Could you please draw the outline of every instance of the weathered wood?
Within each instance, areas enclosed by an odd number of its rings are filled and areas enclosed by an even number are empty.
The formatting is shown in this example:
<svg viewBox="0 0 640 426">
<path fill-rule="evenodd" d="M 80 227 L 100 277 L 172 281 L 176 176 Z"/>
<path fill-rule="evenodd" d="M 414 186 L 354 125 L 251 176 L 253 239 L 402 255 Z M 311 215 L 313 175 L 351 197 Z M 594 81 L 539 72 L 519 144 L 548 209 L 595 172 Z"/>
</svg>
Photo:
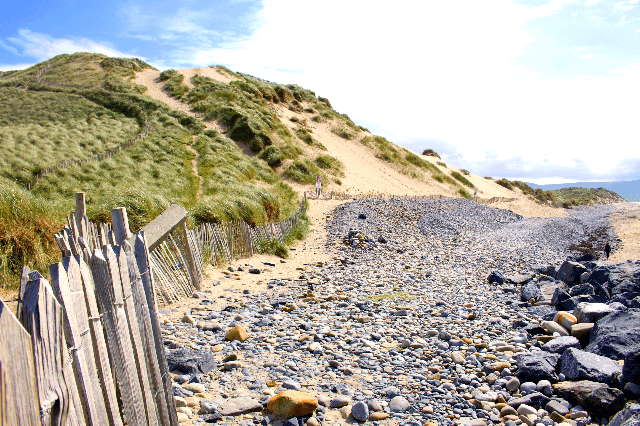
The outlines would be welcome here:
<svg viewBox="0 0 640 426">
<path fill-rule="evenodd" d="M 79 257 L 74 257 L 79 267 L 87 310 L 88 320 L 90 327 L 95 362 L 107 413 L 110 426 L 122 426 L 121 414 L 116 395 L 116 388 L 105 337 L 105 333 L 101 319 L 102 316 L 98 308 L 96 297 L 96 292 L 92 275 L 87 264 Z"/>
<path fill-rule="evenodd" d="M 161 425 L 170 425 L 170 420 L 166 399 L 164 395 L 164 385 L 156 351 L 151 318 L 142 280 L 133 249 L 129 243 L 126 241 L 123 247 L 125 252 L 133 297 L 142 343 L 152 387 L 152 397 L 155 401 L 158 417 Z"/>
<path fill-rule="evenodd" d="M 85 301 L 80 274 L 79 267 L 73 258 L 65 258 L 67 265 L 66 271 L 62 263 L 53 264 L 50 266 L 51 282 L 52 287 L 57 295 L 59 301 L 64 307 L 65 332 L 67 343 L 71 350 L 74 361 L 73 368 L 85 415 L 86 423 L 93 425 L 108 425 L 105 406 L 98 380 L 89 330 Z"/>
<path fill-rule="evenodd" d="M 113 227 L 113 233 L 115 240 L 115 245 L 121 245 L 124 240 L 130 239 L 132 235 L 129 226 L 127 213 L 125 207 L 120 207 L 111 210 L 112 223 Z"/>
<path fill-rule="evenodd" d="M 143 228 L 148 247 L 150 251 L 154 250 L 171 232 L 181 226 L 188 216 L 188 212 L 183 207 L 176 205 L 171 205 L 170 207 Z"/>
<path fill-rule="evenodd" d="M 189 242 L 188 230 L 186 225 L 186 221 L 183 221 L 181 228 L 182 233 L 181 236 L 182 242 L 183 252 L 186 262 L 187 270 L 188 270 L 192 285 L 195 289 L 200 290 L 201 282 L 201 276 L 196 266 L 193 253 L 194 249 Z"/>
<path fill-rule="evenodd" d="M 148 366 L 141 334 L 141 327 L 138 321 L 138 311 L 136 310 L 132 292 L 132 284 L 130 280 L 130 273 L 124 248 L 117 245 L 114 249 L 119 269 L 125 310 L 127 315 L 129 331 L 131 338 L 133 353 L 135 358 L 138 376 L 148 420 L 148 424 L 157 424 L 157 414 L 155 404 L 155 400 L 151 390 Z"/>
<path fill-rule="evenodd" d="M 75 211 L 74 213 L 77 223 L 81 223 L 83 219 L 86 215 L 85 192 L 77 192 L 75 195 Z"/>
<path fill-rule="evenodd" d="M 19 287 L 18 299 L 17 306 L 16 315 L 19 320 L 21 318 L 21 314 L 24 294 L 27 284 L 29 280 L 29 276 L 30 270 L 28 266 L 23 266 L 21 273 L 21 277 Z"/>
<path fill-rule="evenodd" d="M 63 322 L 63 309 L 56 300 L 47 281 L 43 277 L 28 281 L 25 293 L 22 315 L 22 324 L 30 334 L 36 368 L 40 414 L 43 426 L 55 425 L 84 424 L 84 416 L 81 405 L 78 407 L 75 402 L 73 393 L 76 386 L 64 337 Z"/>
<path fill-rule="evenodd" d="M 30 335 L 6 306 L 0 298 L 0 425 L 12 425 L 41 426 L 38 400 L 38 388 L 32 344 Z"/>
<path fill-rule="evenodd" d="M 115 254 L 111 246 L 107 245 L 102 251 L 96 249 L 93 254 L 91 266 L 105 326 L 109 351 L 115 367 L 116 376 L 119 387 L 125 415 L 129 426 L 141 426 L 147 424 L 147 420 L 140 386 L 135 365 L 135 361 L 128 329 L 128 324 L 125 311 L 119 272 Z"/>
<path fill-rule="evenodd" d="M 161 394 L 166 402 L 168 414 L 168 418 L 161 418 L 161 420 L 169 422 L 162 425 L 178 426 L 177 414 L 173 394 L 172 379 L 169 374 L 164 345 L 164 341 L 158 316 L 155 286 L 152 275 L 149 268 L 149 262 L 150 258 L 148 249 L 145 239 L 145 233 L 142 231 L 136 234 L 134 249 L 135 257 L 143 288 L 146 299 L 153 338 L 155 353 L 158 364 L 160 375 L 163 385 Z"/>
</svg>

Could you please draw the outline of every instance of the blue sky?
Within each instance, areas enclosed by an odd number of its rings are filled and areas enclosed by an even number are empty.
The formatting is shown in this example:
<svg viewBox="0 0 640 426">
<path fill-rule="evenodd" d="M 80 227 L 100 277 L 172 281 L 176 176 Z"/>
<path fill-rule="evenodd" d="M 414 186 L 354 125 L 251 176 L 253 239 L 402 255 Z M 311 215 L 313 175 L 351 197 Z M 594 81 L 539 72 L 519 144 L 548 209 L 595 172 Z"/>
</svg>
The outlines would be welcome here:
<svg viewBox="0 0 640 426">
<path fill-rule="evenodd" d="M 91 51 L 115 56 L 140 57 L 160 69 L 224 64 L 232 69 L 282 83 L 296 83 L 330 99 L 335 109 L 350 115 L 355 121 L 397 143 L 416 150 L 435 148 L 447 161 L 478 174 L 521 179 L 539 183 L 640 178 L 640 69 L 640 0 L 604 1 L 595 0 L 491 1 L 421 2 L 398 0 L 394 2 L 348 1 L 305 2 L 289 0 L 241 1 L 130 1 L 103 2 L 49 1 L 6 4 L 0 20 L 0 70 L 22 68 L 61 53 Z"/>
</svg>

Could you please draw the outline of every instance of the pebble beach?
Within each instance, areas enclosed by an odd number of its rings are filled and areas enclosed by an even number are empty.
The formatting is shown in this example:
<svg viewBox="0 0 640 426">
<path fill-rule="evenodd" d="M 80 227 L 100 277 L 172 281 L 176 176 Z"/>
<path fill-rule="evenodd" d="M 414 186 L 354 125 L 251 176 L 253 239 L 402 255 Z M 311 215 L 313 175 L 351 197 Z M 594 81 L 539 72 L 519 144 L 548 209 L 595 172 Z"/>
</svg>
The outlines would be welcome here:
<svg viewBox="0 0 640 426">
<path fill-rule="evenodd" d="M 241 299 L 233 292 L 213 298 L 205 292 L 197 293 L 185 312 L 163 311 L 165 340 L 180 419 L 185 424 L 220 424 L 310 426 L 365 422 L 375 425 L 441 425 L 466 424 L 481 426 L 489 424 L 567 426 L 608 423 L 615 407 L 592 410 L 556 384 L 568 383 L 565 350 L 579 358 L 582 348 L 570 330 L 556 330 L 549 324 L 557 314 L 558 288 L 566 287 L 567 297 L 561 303 L 599 302 L 593 292 L 585 295 L 556 279 L 570 256 L 577 261 L 578 249 L 599 247 L 617 239 L 607 219 L 615 207 L 603 206 L 575 208 L 564 218 L 525 218 L 509 210 L 496 209 L 467 200 L 365 199 L 338 205 L 327 222 L 325 248 L 331 259 L 306 265 L 293 276 L 269 280 L 266 290 L 253 293 L 246 289 Z M 552 354 L 556 364 L 549 376 L 530 374 L 522 360 L 543 354 Z M 635 387 L 620 382 L 622 367 L 604 387 L 625 400 L 633 400 Z M 260 266 L 239 262 L 229 267 L 229 273 L 261 273 Z M 574 340 L 556 351 L 557 344 L 541 348 L 551 340 L 566 337 Z M 590 259 L 585 272 L 606 265 L 600 259 Z M 276 407 L 277 399 L 286 398 L 290 413 Z M 633 299 L 617 311 L 635 311 Z M 228 300 L 222 310 L 219 298 Z"/>
</svg>

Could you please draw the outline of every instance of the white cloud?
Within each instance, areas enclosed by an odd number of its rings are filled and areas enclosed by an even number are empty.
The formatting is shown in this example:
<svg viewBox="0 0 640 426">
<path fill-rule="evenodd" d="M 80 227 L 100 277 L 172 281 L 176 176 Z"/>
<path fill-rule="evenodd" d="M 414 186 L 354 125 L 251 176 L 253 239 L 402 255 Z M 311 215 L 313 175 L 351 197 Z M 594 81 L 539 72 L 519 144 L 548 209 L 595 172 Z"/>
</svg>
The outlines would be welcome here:
<svg viewBox="0 0 640 426">
<path fill-rule="evenodd" d="M 592 54 L 586 54 L 581 56 L 580 55 L 580 59 L 591 59 L 596 58 L 596 55 Z"/>
<path fill-rule="evenodd" d="M 262 23 L 249 38 L 212 49 L 191 49 L 181 59 L 195 65 L 227 64 L 234 69 L 274 81 L 300 84 L 330 98 L 336 110 L 383 125 L 395 140 L 423 137 L 444 139 L 457 147 L 464 160 L 484 161 L 487 148 L 499 153 L 498 160 L 506 160 L 519 155 L 534 167 L 543 160 L 555 165 L 566 165 L 567 159 L 576 158 L 582 161 L 561 170 L 577 172 L 588 167 L 590 172 L 613 169 L 629 152 L 629 145 L 638 154 L 635 120 L 640 110 L 634 99 L 640 98 L 640 80 L 627 78 L 634 70 L 631 65 L 626 72 L 616 70 L 617 76 L 571 78 L 545 81 L 533 72 L 514 66 L 513 61 L 533 39 L 522 27 L 528 20 L 557 13 L 567 1 L 557 1 L 535 8 L 524 8 L 504 0 L 492 2 L 418 2 L 399 1 L 387 3 L 325 1 L 321 4 L 295 1 L 266 0 L 257 19 Z M 298 31 L 293 23 L 301 23 L 313 31 Z M 594 54 L 584 54 L 583 59 L 594 58 Z M 304 70 L 294 73 L 281 70 Z"/>
<path fill-rule="evenodd" d="M 2 42 L 0 46 L 9 49 L 23 57 L 33 58 L 39 61 L 45 60 L 57 55 L 65 53 L 86 52 L 99 53 L 111 56 L 121 57 L 134 56 L 120 51 L 113 47 L 110 43 L 102 42 L 98 42 L 85 38 L 76 38 L 72 39 L 58 38 L 53 37 L 47 34 L 33 32 L 27 29 L 19 29 L 17 37 L 11 37 L 7 38 L 8 43 Z"/>
<path fill-rule="evenodd" d="M 610 70 L 609 73 L 614 74 L 618 74 L 631 77 L 640 77 L 640 63 L 628 63 L 627 67 Z"/>
<path fill-rule="evenodd" d="M 16 64 L 4 65 L 0 64 L 0 71 L 20 70 L 28 68 L 36 64 L 34 63 L 31 63 L 27 64 Z"/>
</svg>

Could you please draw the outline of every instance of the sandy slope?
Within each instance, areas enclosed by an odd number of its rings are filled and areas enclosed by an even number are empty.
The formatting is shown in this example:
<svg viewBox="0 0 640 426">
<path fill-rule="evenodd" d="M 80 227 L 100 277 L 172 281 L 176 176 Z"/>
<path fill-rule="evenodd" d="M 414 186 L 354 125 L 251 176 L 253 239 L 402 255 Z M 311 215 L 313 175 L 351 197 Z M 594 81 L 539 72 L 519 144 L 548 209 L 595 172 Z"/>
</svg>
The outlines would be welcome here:
<svg viewBox="0 0 640 426">
<path fill-rule="evenodd" d="M 640 259 L 640 204 L 634 203 L 622 203 L 616 205 L 617 209 L 610 219 L 613 227 L 618 236 L 622 241 L 622 247 L 614 247 L 614 252 L 610 258 L 610 262 L 617 263 L 632 260 L 634 261 Z"/>
<path fill-rule="evenodd" d="M 289 120 L 294 116 L 311 131 L 314 138 L 326 147 L 327 151 L 304 146 L 305 156 L 312 159 L 325 152 L 339 159 L 345 166 L 345 176 L 340 178 L 341 186 L 334 182 L 323 182 L 323 189 L 358 194 L 430 195 L 438 194 L 456 196 L 454 189 L 448 185 L 431 180 L 427 182 L 414 179 L 404 174 L 384 161 L 375 157 L 372 149 L 354 140 L 345 140 L 331 132 L 332 123 L 316 123 L 311 120 L 313 113 L 296 113 L 281 105 L 274 105 L 273 108 L 285 125 L 295 133 L 294 129 L 300 125 Z M 478 188 L 478 196 L 482 198 L 500 197 L 517 198 L 515 202 L 501 203 L 500 207 L 510 209 L 526 216 L 564 216 L 564 211 L 541 206 L 531 201 L 519 191 L 510 191 L 482 177 L 471 174 L 466 177 Z M 147 69 L 137 74 L 134 81 L 147 87 L 146 95 L 165 103 L 172 108 L 181 110 L 192 116 L 196 116 L 189 106 L 170 96 L 162 87 L 163 83 L 158 80 L 159 71 Z M 209 67 L 177 70 L 185 76 L 184 83 L 192 87 L 190 80 L 193 75 L 200 74 L 225 83 L 232 81 L 231 77 L 216 68 Z M 224 133 L 226 129 L 214 120 L 207 120 L 203 123 L 209 128 L 214 128 Z M 313 186 L 304 186 L 289 182 L 299 193 L 313 190 Z M 461 170 L 448 163 L 446 169 L 441 165 L 436 165 L 446 173 Z M 236 142 L 246 155 L 254 155 L 245 143 Z M 433 157 L 421 156 L 434 164 L 442 161 Z"/>
<path fill-rule="evenodd" d="M 195 75 L 200 75 L 205 77 L 209 77 L 215 80 L 220 81 L 227 84 L 237 79 L 229 76 L 225 73 L 213 67 L 207 67 L 203 68 L 194 68 L 182 69 L 178 71 L 184 75 L 184 84 L 191 88 L 195 87 L 191 82 L 191 78 Z"/>
<path fill-rule="evenodd" d="M 294 129 L 300 125 L 289 120 L 294 117 L 305 125 L 315 139 L 326 147 L 326 151 L 303 145 L 306 157 L 313 159 L 319 154 L 326 153 L 340 160 L 344 165 L 345 176 L 340 178 L 341 186 L 334 182 L 324 182 L 323 189 L 359 194 L 430 195 L 438 194 L 455 196 L 455 191 L 449 186 L 432 180 L 426 182 L 413 179 L 376 157 L 370 148 L 354 140 L 344 140 L 331 132 L 332 123 L 315 123 L 310 118 L 315 114 L 294 112 L 281 105 L 271 106 L 287 127 L 295 134 Z M 296 278 L 307 265 L 328 260 L 333 256 L 324 249 L 325 234 L 324 227 L 331 211 L 343 201 L 310 200 L 309 214 L 312 221 L 312 231 L 307 240 L 297 243 L 289 258 L 283 262 L 277 257 L 269 255 L 260 255 L 238 261 L 235 265 L 253 265 L 266 268 L 262 274 L 256 275 L 240 272 L 230 279 L 225 279 L 221 270 L 209 267 L 207 271 L 208 275 L 203 287 L 222 308 L 225 304 L 243 302 L 242 290 L 247 290 L 251 293 L 262 291 L 271 278 Z M 535 203 L 522 194 L 519 190 L 511 191 L 483 177 L 471 174 L 466 176 L 478 189 L 478 196 L 482 198 L 500 197 L 515 198 L 514 201 L 493 203 L 492 207 L 508 209 L 527 217 L 564 217 L 567 213 L 562 209 L 555 209 Z M 136 76 L 136 83 L 148 86 L 146 94 L 190 115 L 195 115 L 186 105 L 169 96 L 162 88 L 162 83 L 158 81 L 159 71 L 146 70 Z M 615 254 L 622 260 L 640 245 L 640 225 L 627 236 L 622 230 L 629 229 L 629 209 L 621 210 L 616 230 L 625 241 L 625 251 Z M 231 81 L 229 77 L 213 68 L 192 68 L 178 71 L 185 76 L 185 83 L 191 87 L 190 78 L 196 74 L 204 75 L 226 83 Z M 183 315 L 193 303 L 191 299 L 170 306 L 173 316 Z M 292 182 L 287 182 L 299 193 L 314 190 L 312 185 L 303 186 Z M 210 128 L 215 128 L 224 133 L 225 128 L 212 121 L 205 123 Z M 461 170 L 448 163 L 446 168 L 437 164 L 446 173 Z M 442 161 L 433 157 L 421 156 L 434 164 Z M 240 147 L 248 154 L 253 155 L 246 145 L 239 143 Z M 264 266 L 263 262 L 275 263 L 275 267 Z M 216 286 L 211 285 L 217 281 L 222 282 Z M 225 294 L 226 299 L 217 297 Z"/>
</svg>

